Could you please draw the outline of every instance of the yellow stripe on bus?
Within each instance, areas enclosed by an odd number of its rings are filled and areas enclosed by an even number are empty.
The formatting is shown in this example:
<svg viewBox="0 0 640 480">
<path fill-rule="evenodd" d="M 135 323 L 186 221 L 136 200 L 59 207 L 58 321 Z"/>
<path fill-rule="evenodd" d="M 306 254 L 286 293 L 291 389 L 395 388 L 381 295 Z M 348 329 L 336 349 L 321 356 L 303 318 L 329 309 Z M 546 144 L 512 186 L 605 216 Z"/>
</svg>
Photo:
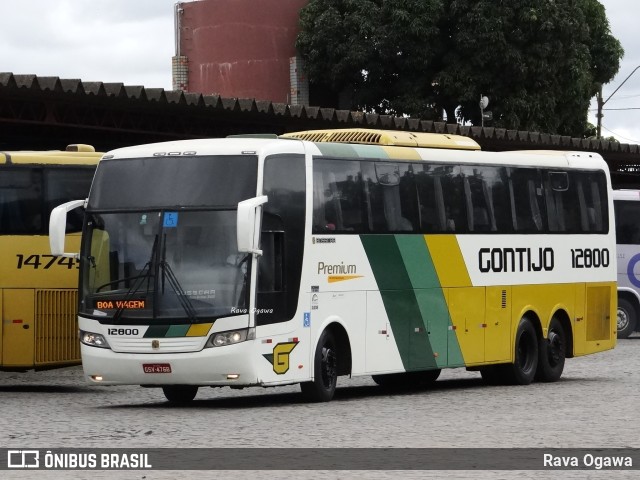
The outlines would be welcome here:
<svg viewBox="0 0 640 480">
<path fill-rule="evenodd" d="M 328 276 L 328 283 L 332 283 L 349 280 L 360 278 L 363 276 L 361 275 L 332 275 Z"/>
<path fill-rule="evenodd" d="M 464 259 L 455 235 L 425 235 L 425 240 L 440 282 L 441 287 L 468 287 L 472 285 L 468 271 L 465 264 Z"/>
<path fill-rule="evenodd" d="M 204 324 L 197 324 L 191 325 L 185 336 L 188 337 L 199 337 L 206 336 L 210 329 L 213 324 L 211 323 Z"/>
</svg>

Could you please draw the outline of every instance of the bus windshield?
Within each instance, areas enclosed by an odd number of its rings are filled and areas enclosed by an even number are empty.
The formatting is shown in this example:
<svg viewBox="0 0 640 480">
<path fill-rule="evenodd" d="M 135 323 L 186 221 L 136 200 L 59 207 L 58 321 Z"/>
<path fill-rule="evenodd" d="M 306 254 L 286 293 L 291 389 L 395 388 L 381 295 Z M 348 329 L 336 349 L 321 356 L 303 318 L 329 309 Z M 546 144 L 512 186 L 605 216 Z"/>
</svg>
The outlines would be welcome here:
<svg viewBox="0 0 640 480">
<path fill-rule="evenodd" d="M 257 181 L 257 156 L 218 156 L 204 157 L 111 160 L 101 163 L 98 169 L 96 186 L 89 197 L 81 257 L 82 267 L 80 312 L 102 321 L 144 324 L 157 323 L 207 323 L 218 317 L 245 314 L 248 309 L 247 283 L 249 264 L 247 256 L 238 252 L 236 234 L 237 202 L 255 196 Z"/>
<path fill-rule="evenodd" d="M 246 256 L 238 253 L 236 246 L 236 210 L 208 210 L 175 212 L 155 211 L 97 214 L 89 214 L 86 240 L 86 256 L 83 260 L 83 298 L 81 304 L 82 313 L 111 320 L 142 321 L 167 319 L 174 323 L 179 319 L 194 323 L 246 312 L 246 295 L 247 267 Z"/>
</svg>

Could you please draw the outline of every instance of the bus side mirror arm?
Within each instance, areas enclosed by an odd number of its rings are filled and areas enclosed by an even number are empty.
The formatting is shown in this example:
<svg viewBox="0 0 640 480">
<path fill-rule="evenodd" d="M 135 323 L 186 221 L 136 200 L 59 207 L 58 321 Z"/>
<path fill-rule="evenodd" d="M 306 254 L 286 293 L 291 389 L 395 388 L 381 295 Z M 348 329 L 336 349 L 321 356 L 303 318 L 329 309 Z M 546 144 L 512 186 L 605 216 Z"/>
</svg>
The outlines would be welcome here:
<svg viewBox="0 0 640 480">
<path fill-rule="evenodd" d="M 256 248 L 259 243 L 259 225 L 256 224 L 258 218 L 257 213 L 257 208 L 268 201 L 268 197 L 263 195 L 245 200 L 238 203 L 237 220 L 237 245 L 239 253 L 251 253 L 258 256 L 262 254 L 262 250 Z"/>
<path fill-rule="evenodd" d="M 74 200 L 60 205 L 52 210 L 49 223 L 49 238 L 51 253 L 53 256 L 57 256 L 73 258 L 79 258 L 79 253 L 64 253 L 64 248 L 66 231 L 67 213 L 72 210 L 86 205 L 86 200 Z"/>
</svg>

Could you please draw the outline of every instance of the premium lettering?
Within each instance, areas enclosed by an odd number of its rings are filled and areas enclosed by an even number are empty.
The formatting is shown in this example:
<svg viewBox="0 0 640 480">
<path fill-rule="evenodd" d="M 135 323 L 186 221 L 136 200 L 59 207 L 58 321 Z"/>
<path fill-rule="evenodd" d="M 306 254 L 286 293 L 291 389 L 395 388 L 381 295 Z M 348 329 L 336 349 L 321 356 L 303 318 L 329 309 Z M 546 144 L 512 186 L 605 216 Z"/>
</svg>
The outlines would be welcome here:
<svg viewBox="0 0 640 480">
<path fill-rule="evenodd" d="M 330 265 L 323 262 L 318 262 L 317 274 L 337 275 L 356 274 L 357 272 L 357 267 L 353 264 L 349 264 L 345 265 L 344 262 L 337 264 Z"/>
</svg>

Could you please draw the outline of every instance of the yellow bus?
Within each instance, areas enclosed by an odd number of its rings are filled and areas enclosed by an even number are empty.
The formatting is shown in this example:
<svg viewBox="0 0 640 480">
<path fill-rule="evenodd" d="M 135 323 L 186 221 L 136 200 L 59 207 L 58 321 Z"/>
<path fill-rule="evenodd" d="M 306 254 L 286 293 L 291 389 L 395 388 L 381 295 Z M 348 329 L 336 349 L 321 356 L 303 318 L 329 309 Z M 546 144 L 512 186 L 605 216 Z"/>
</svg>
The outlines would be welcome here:
<svg viewBox="0 0 640 480">
<path fill-rule="evenodd" d="M 470 137 L 362 130 L 287 133 L 283 138 L 232 138 L 170 142 L 113 150 L 100 161 L 88 200 L 77 200 L 57 207 L 51 215 L 51 252 L 74 257 L 78 250 L 64 245 L 65 217 L 77 207 L 86 207 L 80 258 L 79 330 L 85 380 L 94 385 L 130 384 L 161 387 L 169 402 L 182 403 L 194 399 L 200 387 L 243 387 L 300 384 L 303 395 L 314 402 L 332 399 L 338 375 L 370 376 L 383 387 L 428 384 L 436 380 L 442 369 L 460 367 L 478 371 L 487 383 L 525 384 L 558 381 L 567 358 L 609 350 L 616 345 L 616 245 L 611 184 L 607 165 L 597 153 L 569 152 L 553 155 L 512 152 L 483 152 Z"/>
<path fill-rule="evenodd" d="M 75 259 L 50 256 L 48 241 L 48 225 L 51 210 L 62 202 L 87 195 L 100 154 L 90 145 L 69 145 L 64 151 L 0 151 L 0 310 L 2 314 L 0 333 L 0 371 L 22 371 L 30 369 L 44 369 L 80 364 L 80 353 L 77 332 L 77 300 L 78 266 Z M 68 216 L 68 243 L 79 247 L 82 222 L 82 214 Z"/>
</svg>

